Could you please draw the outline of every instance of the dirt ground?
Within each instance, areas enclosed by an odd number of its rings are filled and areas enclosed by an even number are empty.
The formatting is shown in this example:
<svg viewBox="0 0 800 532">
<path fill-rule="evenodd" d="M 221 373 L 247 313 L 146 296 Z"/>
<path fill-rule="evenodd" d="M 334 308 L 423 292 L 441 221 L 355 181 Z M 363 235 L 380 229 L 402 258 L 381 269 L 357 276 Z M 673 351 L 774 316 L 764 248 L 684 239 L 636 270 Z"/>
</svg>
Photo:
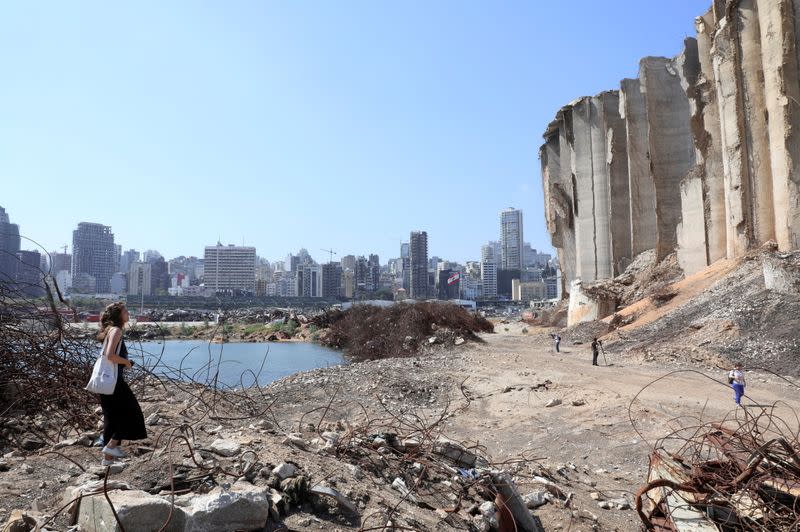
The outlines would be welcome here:
<svg viewBox="0 0 800 532">
<path fill-rule="evenodd" d="M 634 510 L 602 510 L 589 495 L 598 491 L 607 498 L 616 498 L 624 494 L 632 501 L 632 496 L 646 478 L 650 445 L 678 426 L 679 418 L 697 417 L 707 421 L 720 420 L 735 413 L 732 392 L 725 382 L 727 370 L 715 367 L 641 362 L 608 349 L 597 367 L 591 366 L 591 352 L 588 345 L 561 345 L 561 353 L 556 354 L 549 335 L 533 329 L 523 335 L 524 324 L 513 323 L 496 326 L 496 334 L 483 336 L 487 343 L 470 346 L 465 352 L 465 366 L 459 376 L 466 379 L 465 387 L 474 399 L 471 407 L 448 422 L 448 429 L 463 439 L 470 439 L 486 446 L 495 462 L 501 462 L 524 454 L 535 458 L 563 478 L 562 488 L 575 492 L 575 507 L 597 515 L 600 530 L 639 530 L 640 522 Z M 757 412 L 761 409 L 751 404 L 770 405 L 779 401 L 786 402 L 774 411 L 787 420 L 797 421 L 790 409 L 800 409 L 798 388 L 771 374 L 749 373 L 747 391 L 752 411 Z M 592 524 L 576 522 L 569 513 L 554 505 L 546 505 L 537 510 L 547 530 L 587 530 Z M 561 399 L 561 405 L 547 408 L 546 403 L 553 398 Z M 534 390 L 530 387 L 547 381 L 553 384 Z M 583 406 L 573 406 L 572 401 L 586 401 Z"/>
<path fill-rule="evenodd" d="M 639 530 L 640 523 L 634 509 L 602 509 L 603 500 L 623 500 L 633 507 L 633 495 L 646 478 L 650 445 L 679 426 L 682 420 L 693 416 L 708 421 L 745 413 L 734 408 L 732 392 L 725 383 L 726 369 L 699 363 L 651 361 L 628 350 L 619 354 L 609 347 L 597 368 L 592 366 L 589 346 L 562 342 L 562 353 L 555 353 L 548 331 L 517 322 L 497 324 L 494 334 L 482 334 L 483 343 L 467 343 L 412 358 L 394 358 L 320 369 L 290 376 L 261 391 L 271 410 L 260 419 L 210 418 L 191 398 L 167 390 L 134 388 L 147 416 L 157 411 L 162 419 L 150 429 L 150 439 L 138 443 L 126 469 L 113 477 L 141 490 L 169 484 L 169 453 L 164 453 L 167 437 L 177 427 L 190 426 L 201 459 L 214 459 L 227 469 L 236 469 L 239 458 L 222 458 L 204 450 L 217 438 L 235 441 L 256 456 L 262 473 L 249 481 L 266 485 L 272 467 L 287 460 L 298 465 L 311 483 L 326 482 L 357 502 L 363 520 L 394 507 L 393 521 L 416 530 L 462 530 L 480 516 L 465 503 L 452 515 L 442 509 L 454 504 L 450 492 L 428 498 L 435 510 L 408 503 L 390 484 L 411 463 L 375 450 L 328 455 L 314 441 L 324 429 L 344 435 L 361 423 L 363 435 L 393 424 L 400 438 L 419 435 L 412 426 L 397 424 L 391 417 L 410 413 L 429 423 L 444 417 L 435 432 L 478 449 L 494 466 L 511 472 L 521 495 L 542 488 L 540 476 L 552 479 L 568 500 L 554 500 L 534 510 L 546 530 Z M 34 509 L 49 515 L 59 507 L 66 488 L 89 480 L 91 467 L 99 464 L 99 450 L 70 444 L 57 449 L 59 454 L 47 454 L 53 447 L 30 451 L 16 450 L 2 458 L 5 467 L 0 468 L 0 523 L 15 509 Z M 790 409 L 800 408 L 798 389 L 775 375 L 749 372 L 747 412 L 781 401 L 775 412 L 787 420 L 795 418 Z M 283 519 L 290 530 L 355 530 L 372 523 L 354 521 L 312 503 L 291 508 Z M 191 477 L 194 473 L 191 457 L 177 445 L 182 474 Z M 453 478 L 444 474 L 428 478 L 428 486 L 449 486 Z M 306 449 L 286 443 L 285 436 L 292 433 L 308 444 Z M 65 519 L 59 518 L 52 529 L 67 530 Z M 561 400 L 560 405 L 545 407 L 553 399 Z M 364 471 L 356 474 L 354 467 L 358 462 Z"/>
</svg>

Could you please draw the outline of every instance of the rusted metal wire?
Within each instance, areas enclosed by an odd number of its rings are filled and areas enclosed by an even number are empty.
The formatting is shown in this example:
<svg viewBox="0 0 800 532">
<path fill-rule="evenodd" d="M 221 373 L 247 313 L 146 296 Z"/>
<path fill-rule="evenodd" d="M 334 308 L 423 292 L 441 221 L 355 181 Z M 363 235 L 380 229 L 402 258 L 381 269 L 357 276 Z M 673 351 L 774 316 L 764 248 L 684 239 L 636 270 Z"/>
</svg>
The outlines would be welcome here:
<svg viewBox="0 0 800 532">
<path fill-rule="evenodd" d="M 782 401 L 769 405 L 745 404 L 719 420 L 704 420 L 696 416 L 681 416 L 669 421 L 674 429 L 651 445 L 649 480 L 636 494 L 636 510 L 645 528 L 649 530 L 688 530 L 688 523 L 705 523 L 706 527 L 740 531 L 793 530 L 800 521 L 800 425 L 796 411 Z M 677 373 L 693 372 L 715 382 L 720 382 L 701 372 L 693 370 L 677 370 L 656 379 L 640 390 L 629 406 L 629 417 L 636 432 L 646 441 L 636 425 L 632 412 L 634 403 L 648 387 Z M 791 380 L 782 379 L 797 387 Z"/>
</svg>

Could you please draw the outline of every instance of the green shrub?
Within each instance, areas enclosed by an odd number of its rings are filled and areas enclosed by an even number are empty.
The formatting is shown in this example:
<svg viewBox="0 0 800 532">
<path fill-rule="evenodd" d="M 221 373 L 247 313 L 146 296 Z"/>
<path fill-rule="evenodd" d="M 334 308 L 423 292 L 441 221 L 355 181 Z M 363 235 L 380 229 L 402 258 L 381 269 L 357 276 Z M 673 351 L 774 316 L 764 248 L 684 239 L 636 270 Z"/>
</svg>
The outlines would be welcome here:
<svg viewBox="0 0 800 532">
<path fill-rule="evenodd" d="M 260 331 L 264 330 L 264 326 L 260 324 L 255 324 L 251 325 L 247 325 L 244 329 L 243 333 L 246 337 Z"/>
</svg>

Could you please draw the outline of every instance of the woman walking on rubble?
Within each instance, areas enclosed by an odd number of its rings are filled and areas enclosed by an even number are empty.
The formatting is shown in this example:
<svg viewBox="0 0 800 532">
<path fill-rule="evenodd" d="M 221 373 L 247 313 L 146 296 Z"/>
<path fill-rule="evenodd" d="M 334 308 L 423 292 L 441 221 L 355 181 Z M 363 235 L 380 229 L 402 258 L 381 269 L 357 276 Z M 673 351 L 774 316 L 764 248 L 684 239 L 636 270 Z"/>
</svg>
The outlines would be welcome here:
<svg viewBox="0 0 800 532">
<path fill-rule="evenodd" d="M 744 394 L 746 384 L 743 370 L 743 366 L 741 362 L 736 362 L 733 370 L 730 371 L 729 376 L 729 381 L 734 391 L 734 399 L 737 406 L 741 406 L 741 399 Z"/>
<path fill-rule="evenodd" d="M 137 400 L 124 378 L 124 367 L 130 368 L 133 364 L 128 358 L 128 352 L 124 341 L 122 331 L 129 318 L 129 313 L 124 303 L 116 302 L 107 306 L 101 317 L 101 325 L 97 340 L 103 342 L 103 356 L 107 357 L 110 362 L 118 364 L 117 381 L 112 395 L 99 394 L 103 417 L 103 435 L 105 446 L 102 450 L 103 456 L 102 465 L 111 465 L 115 458 L 123 458 L 128 455 L 119 448 L 123 440 L 139 440 L 147 437 L 143 414 Z"/>
</svg>

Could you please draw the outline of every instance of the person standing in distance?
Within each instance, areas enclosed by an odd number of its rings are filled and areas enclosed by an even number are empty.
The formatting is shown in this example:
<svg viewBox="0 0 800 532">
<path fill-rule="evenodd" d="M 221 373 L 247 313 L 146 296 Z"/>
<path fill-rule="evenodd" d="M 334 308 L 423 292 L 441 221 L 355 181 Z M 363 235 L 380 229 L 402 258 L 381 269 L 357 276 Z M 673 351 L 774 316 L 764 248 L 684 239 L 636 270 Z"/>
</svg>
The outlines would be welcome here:
<svg viewBox="0 0 800 532">
<path fill-rule="evenodd" d="M 100 331 L 96 339 L 104 344 L 103 356 L 107 357 L 110 362 L 118 364 L 117 381 L 112 395 L 99 395 L 103 416 L 103 435 L 105 446 L 102 450 L 103 456 L 102 465 L 111 465 L 115 458 L 123 458 L 128 455 L 119 448 L 123 440 L 139 440 L 147 437 L 144 416 L 136 398 L 124 379 L 124 368 L 130 368 L 133 364 L 128 358 L 128 354 L 123 337 L 123 329 L 129 318 L 128 310 L 121 301 L 108 305 L 101 316 Z"/>
<path fill-rule="evenodd" d="M 744 394 L 746 383 L 743 368 L 743 364 L 740 362 L 736 362 L 733 369 L 729 372 L 729 381 L 734 391 L 734 400 L 737 406 L 741 406 L 741 399 Z"/>
<path fill-rule="evenodd" d="M 591 346 L 592 351 L 593 359 L 592 365 L 598 366 L 598 358 L 600 347 L 602 346 L 602 342 L 595 337 L 594 336 Z"/>
<path fill-rule="evenodd" d="M 555 350 L 558 354 L 560 352 L 560 348 L 561 336 L 557 333 L 551 335 L 554 341 Z"/>
</svg>

